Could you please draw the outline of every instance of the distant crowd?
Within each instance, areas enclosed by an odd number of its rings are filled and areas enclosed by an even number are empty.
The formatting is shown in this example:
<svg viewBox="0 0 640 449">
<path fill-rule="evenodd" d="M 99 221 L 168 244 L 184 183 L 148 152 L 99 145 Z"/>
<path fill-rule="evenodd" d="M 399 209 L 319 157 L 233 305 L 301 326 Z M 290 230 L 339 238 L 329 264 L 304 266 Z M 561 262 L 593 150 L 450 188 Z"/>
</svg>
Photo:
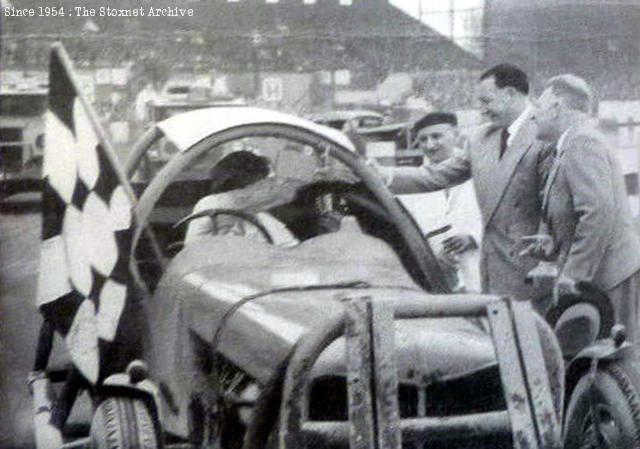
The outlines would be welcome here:
<svg viewBox="0 0 640 449">
<path fill-rule="evenodd" d="M 192 37 L 182 36 L 152 41 L 141 37 L 132 40 L 126 37 L 106 39 L 89 35 L 82 39 L 61 39 L 78 68 L 120 67 L 132 61 L 143 63 L 147 79 L 166 77 L 169 70 L 214 70 L 231 73 L 239 67 L 252 68 L 255 61 L 247 65 L 247 59 L 257 58 L 260 70 L 307 72 L 318 70 L 312 59 L 300 53 L 300 49 L 288 48 L 256 48 L 252 51 L 228 51 L 212 49 L 208 43 Z M 417 93 L 423 99 L 437 109 L 460 110 L 474 107 L 473 86 L 478 74 L 473 70 L 437 70 L 439 71 L 414 73 Z M 46 70 L 50 39 L 25 39 L 6 40 L 0 51 L 4 69 Z M 620 67 L 612 67 L 607 72 L 600 75 L 585 77 L 598 92 L 600 100 L 629 100 L 640 99 L 640 71 L 630 71 Z M 354 86 L 367 85 L 369 89 L 389 74 L 373 73 L 352 49 L 338 47 L 314 55 L 314 60 L 325 61 L 334 68 L 343 64 L 352 68 L 351 80 Z M 558 73 L 542 70 L 536 71 L 540 76 L 532 81 L 533 86 Z"/>
</svg>

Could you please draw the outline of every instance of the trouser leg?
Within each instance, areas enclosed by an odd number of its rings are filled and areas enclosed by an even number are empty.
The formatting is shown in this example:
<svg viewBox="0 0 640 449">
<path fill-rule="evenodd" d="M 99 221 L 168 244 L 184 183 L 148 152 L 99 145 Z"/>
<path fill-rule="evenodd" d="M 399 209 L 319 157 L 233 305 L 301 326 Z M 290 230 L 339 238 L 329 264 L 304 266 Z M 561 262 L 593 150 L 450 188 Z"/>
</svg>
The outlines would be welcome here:
<svg viewBox="0 0 640 449">
<path fill-rule="evenodd" d="M 640 325 L 639 307 L 640 295 L 640 270 L 622 282 L 612 289 L 606 292 L 610 299 L 614 307 L 616 322 L 624 325 L 627 331 L 628 341 L 633 342 L 637 342 L 640 335 L 638 329 Z"/>
</svg>

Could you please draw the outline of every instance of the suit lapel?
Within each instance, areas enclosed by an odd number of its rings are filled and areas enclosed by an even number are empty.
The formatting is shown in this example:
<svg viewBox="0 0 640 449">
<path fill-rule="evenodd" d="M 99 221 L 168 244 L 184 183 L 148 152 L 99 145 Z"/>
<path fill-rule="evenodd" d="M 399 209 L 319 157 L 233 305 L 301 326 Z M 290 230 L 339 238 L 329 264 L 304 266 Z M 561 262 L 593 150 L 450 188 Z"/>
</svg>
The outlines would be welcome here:
<svg viewBox="0 0 640 449">
<path fill-rule="evenodd" d="M 519 163 L 533 145 L 534 139 L 533 133 L 534 129 L 531 123 L 528 122 L 523 125 L 519 131 L 514 137 L 511 145 L 507 148 L 503 157 L 499 160 L 499 144 L 494 153 L 494 163 L 488 166 L 493 175 L 493 194 L 488 196 L 485 205 L 487 218 L 486 223 L 489 223 L 498 205 L 501 201 Z"/>
<path fill-rule="evenodd" d="M 557 178 L 560 166 L 561 159 L 565 152 L 564 150 L 567 146 L 568 141 L 573 137 L 575 130 L 571 130 L 562 141 L 562 145 L 557 148 L 557 152 L 548 176 L 543 190 L 542 203 L 542 208 L 545 212 L 547 207 L 550 192 L 554 182 Z"/>
<path fill-rule="evenodd" d="M 558 152 L 553 162 L 552 168 L 551 168 L 543 191 L 542 204 L 542 208 L 545 212 L 548 204 L 549 193 L 558 173 L 560 164 L 560 160 L 562 156 L 562 153 Z"/>
<path fill-rule="evenodd" d="M 473 161 L 473 181 L 484 224 L 488 222 L 488 217 L 487 213 L 489 204 L 493 195 L 495 183 L 495 174 L 497 170 L 500 140 L 500 132 L 496 129 L 489 129 L 482 140 L 478 142 L 477 146 L 471 149 Z"/>
</svg>

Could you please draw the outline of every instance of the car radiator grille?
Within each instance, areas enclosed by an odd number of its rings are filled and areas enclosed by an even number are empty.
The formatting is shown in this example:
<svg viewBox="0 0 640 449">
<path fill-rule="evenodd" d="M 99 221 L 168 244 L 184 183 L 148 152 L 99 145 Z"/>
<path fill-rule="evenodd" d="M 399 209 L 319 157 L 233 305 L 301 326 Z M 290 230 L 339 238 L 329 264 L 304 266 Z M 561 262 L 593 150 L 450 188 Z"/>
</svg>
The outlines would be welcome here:
<svg viewBox="0 0 640 449">
<path fill-rule="evenodd" d="M 492 367 L 459 379 L 430 383 L 426 385 L 417 385 L 401 382 L 398 388 L 399 411 L 401 419 L 416 417 L 438 417 L 479 413 L 504 410 L 506 407 L 497 367 Z M 315 379 L 310 390 L 309 405 L 309 421 L 348 421 L 347 391 L 344 376 L 323 376 Z M 490 437 L 476 439 L 472 442 L 432 441 L 428 443 L 404 443 L 403 449 L 475 448 L 496 448 L 509 447 L 510 443 Z"/>
</svg>

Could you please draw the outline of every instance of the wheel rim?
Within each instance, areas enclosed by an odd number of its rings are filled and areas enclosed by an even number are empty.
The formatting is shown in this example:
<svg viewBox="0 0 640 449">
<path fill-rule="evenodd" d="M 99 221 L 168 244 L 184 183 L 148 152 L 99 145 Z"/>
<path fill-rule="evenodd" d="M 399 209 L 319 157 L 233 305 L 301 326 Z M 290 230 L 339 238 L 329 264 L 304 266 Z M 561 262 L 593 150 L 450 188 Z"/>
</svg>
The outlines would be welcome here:
<svg viewBox="0 0 640 449">
<path fill-rule="evenodd" d="M 595 409 L 598 419 L 597 429 L 593 419 L 592 411 L 585 418 L 583 426 L 583 434 L 585 438 L 582 445 L 579 446 L 583 449 L 614 449 L 622 447 L 622 431 L 615 419 L 614 415 L 608 406 L 603 404 L 596 404 Z"/>
</svg>

